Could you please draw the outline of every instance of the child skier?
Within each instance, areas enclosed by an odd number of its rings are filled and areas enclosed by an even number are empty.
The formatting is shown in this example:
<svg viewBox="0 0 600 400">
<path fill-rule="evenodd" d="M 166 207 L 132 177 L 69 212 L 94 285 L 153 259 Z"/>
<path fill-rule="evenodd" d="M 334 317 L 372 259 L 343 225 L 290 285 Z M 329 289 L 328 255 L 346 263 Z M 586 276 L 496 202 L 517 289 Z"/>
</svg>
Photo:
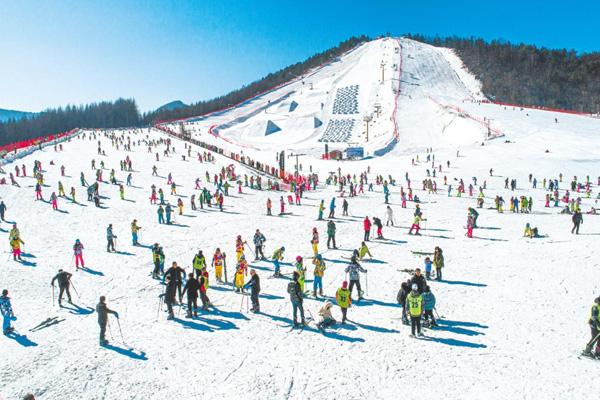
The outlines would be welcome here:
<svg viewBox="0 0 600 400">
<path fill-rule="evenodd" d="M 272 260 L 274 265 L 274 277 L 279 277 L 281 276 L 280 269 L 280 263 L 283 259 L 283 254 L 285 250 L 284 246 L 281 247 L 275 250 L 272 256 Z"/>
<path fill-rule="evenodd" d="M 351 305 L 352 301 L 350 292 L 348 289 L 348 282 L 344 281 L 341 288 L 336 291 L 336 301 L 341 310 L 342 314 L 342 324 L 346 323 L 347 315 L 347 310 Z"/>
<path fill-rule="evenodd" d="M 84 248 L 83 244 L 81 243 L 79 239 L 76 239 L 75 243 L 73 247 L 76 269 L 79 269 L 79 263 L 81 263 L 81 269 L 85 268 L 84 262 L 82 254 L 82 251 Z"/>
<path fill-rule="evenodd" d="M 322 281 L 326 267 L 326 265 L 321 255 L 317 254 L 313 260 L 313 264 L 315 265 L 314 271 L 313 290 L 313 296 L 317 298 L 317 288 L 319 291 L 319 295 L 323 296 L 323 288 Z"/>
</svg>

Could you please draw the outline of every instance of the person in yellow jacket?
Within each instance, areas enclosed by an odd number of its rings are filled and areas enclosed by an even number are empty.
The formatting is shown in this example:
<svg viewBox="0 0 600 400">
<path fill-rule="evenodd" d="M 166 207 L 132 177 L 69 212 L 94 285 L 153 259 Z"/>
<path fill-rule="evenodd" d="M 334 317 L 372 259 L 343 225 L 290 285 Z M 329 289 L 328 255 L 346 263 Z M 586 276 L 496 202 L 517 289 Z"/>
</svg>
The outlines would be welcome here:
<svg viewBox="0 0 600 400">
<path fill-rule="evenodd" d="M 25 244 L 24 243 L 20 237 L 16 236 L 10 240 L 10 245 L 12 249 L 14 262 L 15 261 L 22 261 L 21 254 L 21 244 Z"/>
<path fill-rule="evenodd" d="M 238 235 L 236 241 L 236 246 L 235 244 L 236 250 L 236 261 L 239 262 L 241 258 L 244 254 L 244 244 L 246 244 L 246 242 L 242 240 L 241 235 Z"/>
<path fill-rule="evenodd" d="M 177 201 L 177 206 L 179 211 L 179 215 L 183 215 L 183 212 L 184 204 L 181 198 L 180 197 Z"/>
<path fill-rule="evenodd" d="M 202 250 L 199 250 L 197 254 L 194 256 L 192 265 L 195 272 L 196 279 L 197 278 L 201 275 L 203 267 L 204 268 L 206 268 L 206 262 L 205 257 L 203 254 Z"/>
<path fill-rule="evenodd" d="M 365 242 L 363 241 L 361 244 L 361 246 L 358 251 L 359 260 L 363 260 L 363 259 L 367 254 L 371 259 L 372 257 L 372 255 L 369 250 Z"/>
<path fill-rule="evenodd" d="M 238 263 L 237 266 L 234 280 L 235 288 L 235 292 L 238 293 L 243 293 L 244 289 L 243 288 L 245 282 L 244 281 L 244 270 L 245 270 L 244 266 L 240 263 Z"/>
<path fill-rule="evenodd" d="M 336 301 L 338 305 L 341 309 L 342 315 L 342 324 L 346 322 L 347 316 L 347 310 L 351 305 L 352 300 L 351 299 L 350 292 L 348 289 L 348 282 L 344 281 L 341 288 L 336 291 Z"/>
<path fill-rule="evenodd" d="M 418 285 L 415 283 L 413 283 L 411 292 L 407 296 L 405 305 L 405 309 L 407 310 L 410 317 L 411 323 L 411 336 L 415 338 L 415 334 L 422 337 L 421 326 L 421 317 L 423 310 L 423 302 L 422 295 L 418 291 Z"/>
<path fill-rule="evenodd" d="M 415 233 L 415 235 L 420 235 L 419 231 L 420 229 L 420 222 L 423 220 L 421 216 L 420 215 L 416 215 L 414 219 L 408 234 L 412 234 L 414 228 L 416 230 Z"/>
<path fill-rule="evenodd" d="M 303 260 L 301 256 L 297 256 L 296 258 L 296 262 L 295 266 L 299 276 L 298 281 L 302 293 L 304 293 L 304 289 L 305 277 L 306 269 L 303 264 Z"/>
<path fill-rule="evenodd" d="M 312 236 L 311 243 L 313 252 L 313 256 L 316 257 L 318 253 L 318 247 L 319 239 L 319 235 L 316 227 L 314 227 L 312 231 Z"/>
<path fill-rule="evenodd" d="M 138 246 L 139 245 L 138 238 L 138 234 L 141 228 L 141 227 L 137 225 L 137 221 L 135 218 L 131 224 L 131 228 L 132 240 L 134 246 Z"/>
<path fill-rule="evenodd" d="M 212 263 L 212 265 L 215 269 L 215 276 L 216 280 L 220 283 L 222 283 L 223 267 L 225 255 L 221 253 L 220 248 L 217 248 L 213 256 Z"/>
<path fill-rule="evenodd" d="M 326 268 L 326 265 L 321 255 L 317 254 L 312 262 L 315 266 L 314 270 L 313 291 L 313 296 L 317 298 L 317 289 L 319 290 L 319 294 L 323 297 L 323 292 L 322 279 L 324 275 L 324 272 Z"/>
</svg>

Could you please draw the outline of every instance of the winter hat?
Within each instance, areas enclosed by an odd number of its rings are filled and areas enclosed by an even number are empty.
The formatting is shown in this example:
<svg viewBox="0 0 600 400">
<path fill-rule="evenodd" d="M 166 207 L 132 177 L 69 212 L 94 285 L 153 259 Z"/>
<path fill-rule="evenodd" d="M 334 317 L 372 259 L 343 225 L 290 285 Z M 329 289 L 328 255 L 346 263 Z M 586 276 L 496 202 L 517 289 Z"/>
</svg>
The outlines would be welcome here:
<svg viewBox="0 0 600 400">
<path fill-rule="evenodd" d="M 348 283 L 347 281 L 343 281 L 342 286 L 345 290 L 346 287 L 347 289 Z"/>
<path fill-rule="evenodd" d="M 302 261 L 302 257 L 301 256 L 297 256 L 296 259 L 297 263 L 298 262 Z"/>
<path fill-rule="evenodd" d="M 424 288 L 424 292 L 430 292 L 430 287 L 426 285 Z"/>
<path fill-rule="evenodd" d="M 101 301 L 99 302 L 104 302 L 105 300 L 105 296 L 100 296 L 99 300 Z"/>
<path fill-rule="evenodd" d="M 328 300 L 326 302 L 325 300 L 324 307 L 324 308 L 328 309 L 332 307 L 332 303 Z"/>
<path fill-rule="evenodd" d="M 4 296 L 7 296 L 8 294 L 8 290 L 6 289 L 5 288 L 2 292 L 3 297 Z"/>
<path fill-rule="evenodd" d="M 594 300 L 596 304 L 600 304 L 600 297 L 598 297 Z"/>
<path fill-rule="evenodd" d="M 285 247 L 283 245 L 281 248 L 282 251 L 285 251 Z"/>
<path fill-rule="evenodd" d="M 417 291 L 418 289 L 418 285 L 415 283 L 412 284 L 412 289 L 413 291 Z"/>
</svg>

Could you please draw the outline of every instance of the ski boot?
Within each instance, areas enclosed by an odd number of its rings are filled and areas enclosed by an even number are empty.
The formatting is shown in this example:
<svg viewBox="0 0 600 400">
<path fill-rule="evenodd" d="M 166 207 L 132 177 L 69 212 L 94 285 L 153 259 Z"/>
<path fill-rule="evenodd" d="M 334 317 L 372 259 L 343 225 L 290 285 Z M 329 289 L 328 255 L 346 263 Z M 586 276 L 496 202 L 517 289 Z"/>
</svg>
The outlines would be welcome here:
<svg viewBox="0 0 600 400">
<path fill-rule="evenodd" d="M 167 320 L 174 320 L 174 315 L 173 313 L 169 313 L 168 318 L 167 316 Z"/>
<path fill-rule="evenodd" d="M 315 297 L 317 297 L 317 292 L 315 291 L 313 291 L 313 297 L 317 298 Z"/>
</svg>

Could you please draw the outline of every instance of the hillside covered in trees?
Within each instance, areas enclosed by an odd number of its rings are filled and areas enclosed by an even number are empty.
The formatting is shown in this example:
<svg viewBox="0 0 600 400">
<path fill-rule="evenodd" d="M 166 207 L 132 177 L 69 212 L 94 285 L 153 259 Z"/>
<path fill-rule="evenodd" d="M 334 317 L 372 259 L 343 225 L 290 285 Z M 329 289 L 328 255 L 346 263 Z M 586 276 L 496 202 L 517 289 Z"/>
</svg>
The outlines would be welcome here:
<svg viewBox="0 0 600 400">
<path fill-rule="evenodd" d="M 481 39 L 463 39 L 454 37 L 444 38 L 431 38 L 418 35 L 406 35 L 412 39 L 438 46 L 448 47 L 456 50 L 466 66 L 482 83 L 484 94 L 495 101 L 567 109 L 592 113 L 600 113 L 600 52 L 577 54 L 574 50 L 540 48 L 531 45 L 515 44 L 497 40 L 487 42 Z"/>
</svg>

